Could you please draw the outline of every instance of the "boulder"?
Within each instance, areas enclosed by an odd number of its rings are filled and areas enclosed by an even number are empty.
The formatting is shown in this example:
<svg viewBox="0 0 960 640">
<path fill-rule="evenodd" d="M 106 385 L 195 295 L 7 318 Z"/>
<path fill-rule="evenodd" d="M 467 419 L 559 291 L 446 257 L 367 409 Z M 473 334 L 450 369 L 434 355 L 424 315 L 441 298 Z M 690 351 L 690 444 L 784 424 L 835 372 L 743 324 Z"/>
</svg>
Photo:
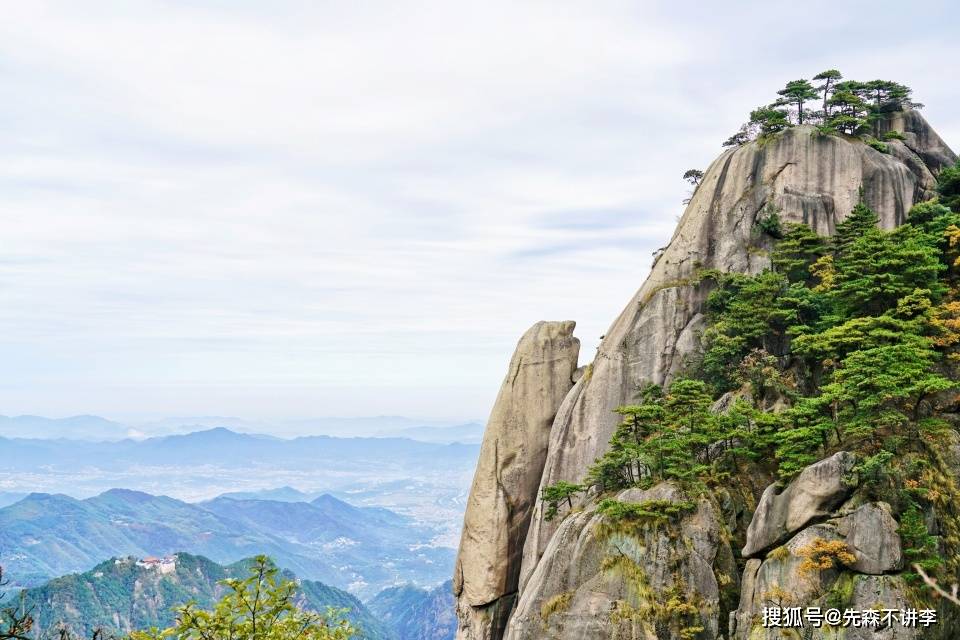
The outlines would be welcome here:
<svg viewBox="0 0 960 640">
<path fill-rule="evenodd" d="M 778 628 L 764 629 L 761 624 L 762 612 L 765 607 L 792 607 L 812 605 L 833 586 L 839 574 L 838 569 L 810 570 L 803 566 L 807 558 L 804 552 L 818 540 L 837 541 L 841 539 L 834 526 L 822 524 L 809 527 L 796 535 L 786 544 L 770 553 L 765 560 L 752 559 L 747 562 L 741 584 L 740 604 L 731 621 L 730 638 L 741 640 L 772 640 L 781 638 Z"/>
<path fill-rule="evenodd" d="M 573 337 L 574 322 L 539 322 L 526 332 L 519 342 L 487 425 L 466 510 L 460 547 L 455 566 L 454 592 L 457 597 L 461 637 L 476 640 L 499 637 L 516 592 L 522 551 L 546 455 L 550 428 L 560 403 L 573 385 L 572 377 L 577 367 L 579 341 Z"/>
<path fill-rule="evenodd" d="M 878 123 L 879 131 L 881 137 L 889 131 L 897 131 L 903 134 L 905 138 L 904 143 L 909 149 L 918 155 L 931 172 L 935 175 L 944 168 L 951 166 L 957 162 L 957 155 L 953 152 L 917 110 L 907 110 L 887 113 Z"/>
<path fill-rule="evenodd" d="M 892 515 L 889 504 L 881 502 L 864 504 L 848 515 L 834 521 L 837 531 L 845 540 L 851 551 L 856 556 L 856 562 L 849 567 L 860 573 L 878 575 L 902 569 L 903 562 L 900 536 L 897 532 L 899 525 Z"/>
<path fill-rule="evenodd" d="M 764 607 L 830 608 L 863 610 L 888 608 L 897 610 L 917 608 L 908 597 L 906 585 L 900 575 L 862 575 L 840 565 L 821 571 L 804 567 L 805 549 L 818 540 L 835 541 L 843 539 L 834 524 L 820 524 L 804 529 L 785 545 L 773 551 L 764 559 L 747 560 L 742 581 L 740 607 L 731 616 L 729 636 L 732 640 L 781 640 L 785 638 L 801 637 L 811 640 L 834 640 L 839 637 L 849 640 L 911 640 L 915 638 L 945 638 L 954 636 L 939 635 L 947 629 L 928 629 L 905 628 L 898 624 L 886 629 L 867 627 L 845 629 L 842 637 L 830 628 L 814 628 L 809 625 L 785 635 L 783 629 L 762 627 L 762 614 Z"/>
<path fill-rule="evenodd" d="M 741 553 L 745 557 L 752 557 L 781 542 L 815 519 L 824 518 L 849 495 L 855 486 L 850 477 L 856 461 L 855 456 L 848 452 L 839 452 L 830 457 L 807 467 L 780 493 L 778 483 L 771 484 L 763 493 L 747 530 L 746 543 Z"/>
</svg>

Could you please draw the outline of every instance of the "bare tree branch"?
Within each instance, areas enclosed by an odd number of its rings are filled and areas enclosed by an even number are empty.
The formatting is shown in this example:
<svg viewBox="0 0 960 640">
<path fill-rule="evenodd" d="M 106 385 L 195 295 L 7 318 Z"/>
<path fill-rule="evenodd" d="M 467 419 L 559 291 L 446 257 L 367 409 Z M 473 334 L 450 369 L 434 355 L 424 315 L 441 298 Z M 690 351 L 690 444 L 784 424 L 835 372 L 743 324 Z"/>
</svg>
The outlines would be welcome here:
<svg viewBox="0 0 960 640">
<path fill-rule="evenodd" d="M 937 580 L 929 576 L 918 564 L 913 564 L 914 568 L 926 584 L 934 590 L 940 596 L 953 603 L 960 606 L 960 595 L 957 594 L 960 592 L 960 585 L 956 584 L 952 585 L 950 593 L 938 584 Z"/>
</svg>

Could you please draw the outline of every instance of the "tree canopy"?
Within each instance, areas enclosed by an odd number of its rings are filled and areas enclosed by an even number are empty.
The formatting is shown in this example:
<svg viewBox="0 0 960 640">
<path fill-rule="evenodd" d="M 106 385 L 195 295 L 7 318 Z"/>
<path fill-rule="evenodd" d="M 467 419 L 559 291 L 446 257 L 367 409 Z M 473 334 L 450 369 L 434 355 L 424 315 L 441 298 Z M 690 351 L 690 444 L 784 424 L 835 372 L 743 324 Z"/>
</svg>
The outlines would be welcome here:
<svg viewBox="0 0 960 640">
<path fill-rule="evenodd" d="M 949 207 L 956 212 L 960 212 L 960 161 L 954 166 L 943 169 L 938 177 L 938 191 L 942 204 Z"/>
<path fill-rule="evenodd" d="M 736 133 L 724 142 L 724 146 L 737 146 L 759 137 L 769 136 L 796 125 L 811 124 L 816 126 L 821 133 L 831 134 L 878 136 L 878 122 L 884 113 L 923 106 L 913 101 L 911 87 L 889 80 L 873 80 L 865 82 L 854 80 L 844 80 L 840 70 L 828 69 L 813 76 L 813 80 L 821 82 L 816 85 L 803 78 L 790 81 L 778 91 L 775 101 L 752 110 L 748 122 Z M 815 101 L 819 101 L 819 108 L 809 108 Z M 878 140 L 875 148 L 883 149 Z"/>
</svg>

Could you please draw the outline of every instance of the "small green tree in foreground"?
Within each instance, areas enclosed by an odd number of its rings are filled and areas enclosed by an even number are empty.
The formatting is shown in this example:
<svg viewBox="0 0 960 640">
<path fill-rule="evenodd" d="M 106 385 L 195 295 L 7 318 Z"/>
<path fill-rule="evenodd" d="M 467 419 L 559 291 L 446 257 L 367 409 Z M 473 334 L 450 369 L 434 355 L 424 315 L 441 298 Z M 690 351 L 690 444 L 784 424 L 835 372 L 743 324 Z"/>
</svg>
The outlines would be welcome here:
<svg viewBox="0 0 960 640">
<path fill-rule="evenodd" d="M 325 615 L 302 611 L 296 604 L 297 586 L 295 582 L 281 578 L 278 570 L 266 556 L 257 556 L 250 568 L 250 576 L 245 579 L 229 579 L 222 583 L 227 589 L 226 595 L 209 611 L 200 610 L 193 602 L 178 609 L 176 626 L 163 630 L 154 629 L 146 632 L 134 632 L 129 640 L 166 640 L 172 638 L 179 640 L 347 640 L 355 635 L 356 631 L 344 617 L 345 610 L 329 609 Z"/>
</svg>

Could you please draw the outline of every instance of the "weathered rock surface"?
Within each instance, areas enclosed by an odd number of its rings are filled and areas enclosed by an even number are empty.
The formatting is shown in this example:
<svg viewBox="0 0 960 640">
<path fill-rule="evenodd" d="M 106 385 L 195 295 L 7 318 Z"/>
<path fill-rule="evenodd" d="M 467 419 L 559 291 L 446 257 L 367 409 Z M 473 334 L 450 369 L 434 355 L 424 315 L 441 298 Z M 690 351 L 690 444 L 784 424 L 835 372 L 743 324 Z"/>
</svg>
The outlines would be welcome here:
<svg viewBox="0 0 960 640">
<path fill-rule="evenodd" d="M 813 628 L 808 624 L 802 629 L 763 628 L 763 608 L 819 607 L 823 612 L 830 608 L 859 610 L 889 608 L 898 610 L 914 607 L 907 597 L 906 587 L 899 575 L 862 575 L 838 567 L 822 570 L 805 568 L 806 552 L 817 540 L 830 541 L 844 540 L 832 524 L 821 524 L 804 529 L 785 545 L 767 556 L 764 560 L 752 559 L 747 562 L 741 584 L 741 597 L 739 609 L 731 616 L 729 637 L 733 640 L 777 640 L 800 637 L 812 640 L 844 638 L 848 640 L 907 639 L 922 637 L 917 629 L 905 628 L 898 624 L 889 629 L 871 628 L 847 628 L 841 637 L 834 630 Z"/>
<path fill-rule="evenodd" d="M 853 490 L 855 483 L 850 483 L 850 475 L 856 462 L 855 456 L 847 452 L 838 453 L 806 468 L 781 493 L 777 484 L 770 484 L 762 495 L 747 531 L 745 545 L 741 553 L 745 557 L 751 557 L 779 543 L 815 519 L 827 517 Z"/>
<path fill-rule="evenodd" d="M 839 505 L 854 488 L 845 482 L 855 461 L 851 453 L 841 452 L 805 469 L 782 493 L 775 494 L 776 485 L 771 485 L 765 492 L 748 528 L 748 545 L 753 544 L 763 557 L 747 560 L 742 579 L 739 608 L 731 615 L 729 635 L 732 640 L 775 640 L 796 636 L 797 629 L 789 631 L 762 625 L 764 608 L 814 607 L 843 609 L 909 608 L 905 584 L 899 575 L 886 575 L 903 567 L 902 547 L 898 531 L 899 526 L 885 502 L 870 502 L 851 509 L 858 499 L 857 494 L 844 505 Z M 844 638 L 921 638 L 917 630 L 898 626 L 887 628 L 846 628 Z M 802 637 L 813 639 L 837 638 L 836 632 L 807 626 Z M 843 558 L 837 550 L 824 556 L 815 553 L 818 543 L 840 543 L 839 550 L 848 555 Z M 770 548 L 779 540 L 799 529 L 783 546 Z M 813 519 L 826 517 L 825 521 L 807 526 Z M 824 566 L 818 561 L 828 557 Z"/>
<path fill-rule="evenodd" d="M 730 634 L 731 638 L 756 640 L 780 638 L 778 629 L 763 629 L 762 624 L 762 612 L 764 607 L 788 607 L 805 606 L 813 603 L 831 588 L 838 575 L 837 570 L 817 571 L 808 571 L 803 568 L 805 550 L 817 540 L 834 541 L 841 539 L 835 529 L 827 525 L 815 525 L 802 531 L 765 560 L 752 559 L 747 562 L 742 580 L 740 605 L 732 620 Z"/>
<path fill-rule="evenodd" d="M 904 143 L 909 149 L 918 155 L 929 169 L 935 173 L 956 163 L 958 157 L 927 122 L 917 110 L 908 110 L 888 113 L 885 118 L 880 121 L 878 125 L 881 136 L 890 131 L 897 131 L 903 134 L 905 138 Z"/>
<path fill-rule="evenodd" d="M 902 577 L 897 575 L 874 576 L 870 575 L 858 575 L 850 577 L 853 582 L 852 597 L 847 607 L 860 610 L 869 609 L 893 609 L 899 611 L 912 608 L 916 606 L 908 594 L 908 588 Z M 885 628 L 850 628 L 846 630 L 845 640 L 912 640 L 916 638 L 924 638 L 928 640 L 955 638 L 955 630 L 943 625 L 930 628 L 905 627 L 897 622 Z M 834 638 L 836 634 L 820 636 L 826 638 Z"/>
<path fill-rule="evenodd" d="M 579 341 L 573 337 L 574 322 L 539 322 L 526 332 L 519 342 L 487 425 L 465 515 L 464 525 L 454 578 L 461 638 L 498 638 L 516 592 L 523 544 L 538 491 L 538 486 L 545 459 L 550 428 L 560 404 L 573 385 L 572 376 L 577 367 Z"/>
<path fill-rule="evenodd" d="M 906 140 L 890 142 L 887 154 L 854 139 L 816 134 L 811 127 L 794 127 L 763 143 L 752 143 L 725 152 L 707 169 L 668 246 L 657 254 L 650 276 L 605 334 L 592 365 L 577 373 L 566 397 L 552 406 L 556 413 L 549 436 L 540 482 L 533 484 L 524 507 L 533 511 L 526 534 L 516 534 L 492 484 L 482 488 L 472 508 L 479 514 L 481 504 L 491 505 L 464 534 L 455 588 L 458 594 L 459 640 L 501 640 L 500 629 L 505 628 L 508 640 L 604 638 L 659 639 L 675 637 L 676 631 L 657 618 L 670 593 L 700 609 L 703 629 L 697 639 L 786 637 L 755 630 L 768 593 L 780 584 L 805 605 L 840 598 L 851 605 L 867 609 L 881 602 L 904 603 L 907 592 L 899 575 L 879 575 L 903 563 L 898 537 L 882 504 L 867 505 L 855 511 L 835 511 L 851 493 L 844 481 L 852 468 L 852 457 L 841 453 L 804 472 L 786 491 L 769 486 L 749 527 L 743 525 L 753 498 L 721 515 L 717 498 L 704 499 L 666 537 L 662 528 L 631 537 L 610 535 L 587 495 L 568 517 L 547 521 L 536 499 L 539 489 L 562 480 L 579 483 L 591 463 L 605 452 L 618 420 L 614 408 L 631 402 L 644 383 L 668 384 L 699 351 L 708 286 L 697 281 L 701 268 L 754 274 L 769 266 L 770 240 L 757 231 L 757 221 L 772 209 L 786 222 L 805 222 L 820 234 L 831 234 L 858 201 L 861 186 L 885 229 L 903 223 L 912 204 L 932 196 L 937 172 L 957 158 L 917 112 L 891 114 L 878 125 L 881 133 L 896 129 Z M 856 560 L 853 569 L 832 569 L 801 577 L 802 549 L 815 538 L 846 541 Z M 739 609 L 730 614 L 731 634 L 725 637 L 719 618 L 732 608 L 723 584 L 738 586 L 728 537 L 734 528 L 740 536 L 749 528 L 744 554 L 750 556 L 743 577 Z M 895 636 L 847 629 L 846 639 L 920 637 L 898 628 Z M 523 544 L 518 595 L 515 586 L 517 542 Z M 479 534 L 486 528 L 500 533 L 485 541 Z M 771 548 L 786 542 L 773 558 Z M 622 499 L 645 499 L 632 493 Z"/>
<path fill-rule="evenodd" d="M 834 521 L 837 531 L 845 540 L 850 550 L 856 558 L 856 562 L 850 565 L 851 569 L 860 573 L 878 575 L 901 569 L 903 565 L 901 541 L 898 531 L 898 524 L 891 514 L 889 504 L 881 502 L 862 505 L 850 514 Z"/>
<path fill-rule="evenodd" d="M 590 371 L 578 384 L 553 426 L 541 487 L 563 480 L 578 482 L 589 465 L 605 452 L 618 420 L 612 409 L 629 402 L 644 383 L 667 383 L 699 348 L 698 332 L 703 328 L 703 307 L 707 290 L 694 282 L 700 267 L 732 272 L 758 272 L 769 265 L 763 240 L 758 237 L 755 224 L 769 204 L 788 222 L 805 222 L 821 234 L 830 234 L 857 202 L 861 185 L 866 191 L 867 203 L 878 213 L 882 226 L 889 229 L 903 222 L 912 204 L 930 195 L 932 170 L 923 163 L 906 162 L 895 155 L 880 153 L 862 142 L 835 136 L 818 136 L 811 127 L 793 127 L 765 144 L 753 143 L 724 152 L 705 173 L 670 242 L 655 263 L 649 277 L 606 333 Z M 908 140 L 903 155 L 941 165 L 953 156 L 918 112 L 891 118 L 887 128 L 902 127 Z M 529 579 L 557 525 L 546 521 L 539 506 L 533 516 L 524 554 L 521 586 Z"/>
<path fill-rule="evenodd" d="M 703 637 L 715 638 L 720 628 L 721 582 L 732 590 L 736 588 L 736 569 L 729 545 L 725 542 L 718 511 L 710 501 L 703 499 L 678 522 L 645 526 L 639 531 L 624 531 L 609 527 L 593 506 L 564 518 L 519 601 L 507 631 L 506 640 L 538 640 L 546 638 L 640 638 L 677 639 L 685 626 L 704 626 Z M 616 497 L 627 502 L 654 500 L 683 501 L 685 496 L 675 486 L 665 483 L 646 491 L 630 488 Z M 694 605 L 696 612 L 682 616 L 668 606 L 668 600 Z"/>
</svg>

